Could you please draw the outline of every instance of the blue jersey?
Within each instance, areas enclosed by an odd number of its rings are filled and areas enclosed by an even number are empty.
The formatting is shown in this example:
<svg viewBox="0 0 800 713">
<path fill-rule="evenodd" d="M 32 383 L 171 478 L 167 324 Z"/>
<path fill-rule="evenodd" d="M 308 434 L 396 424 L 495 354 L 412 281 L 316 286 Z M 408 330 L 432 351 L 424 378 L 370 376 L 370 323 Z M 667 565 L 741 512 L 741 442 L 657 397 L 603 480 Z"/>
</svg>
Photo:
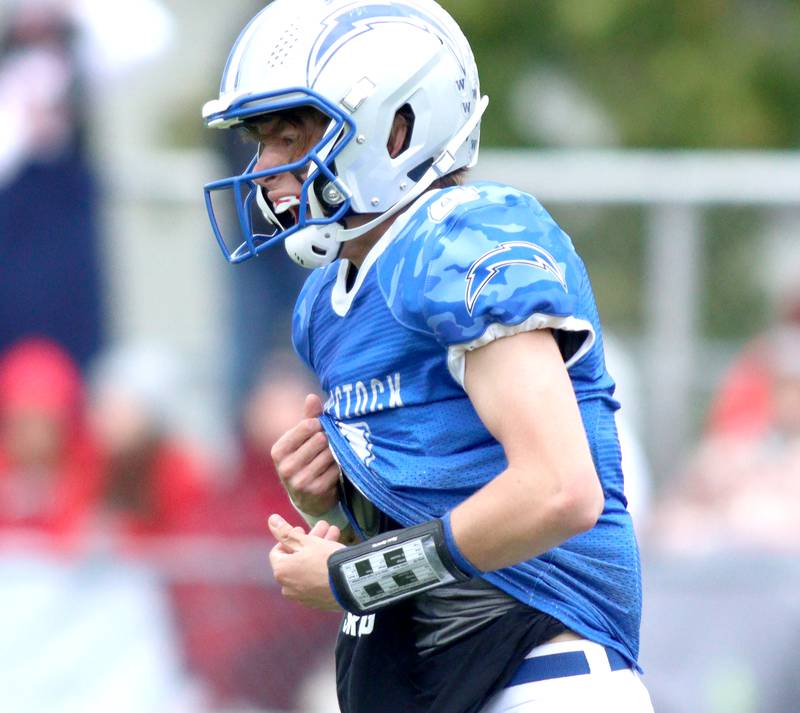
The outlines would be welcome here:
<svg viewBox="0 0 800 713">
<path fill-rule="evenodd" d="M 638 652 L 641 592 L 638 549 L 626 505 L 615 421 L 614 385 L 605 367 L 599 318 L 587 273 L 570 240 L 533 197 L 502 184 L 482 183 L 427 193 L 399 217 L 369 253 L 348 291 L 348 262 L 343 260 L 313 272 L 302 289 L 293 318 L 294 349 L 316 374 L 329 396 L 321 419 L 334 454 L 352 483 L 377 507 L 405 527 L 444 515 L 505 469 L 507 464 L 502 447 L 484 427 L 463 388 L 464 353 L 498 338 L 533 329 L 552 328 L 566 363 L 605 496 L 605 510 L 594 528 L 529 561 L 483 575 L 485 579 L 517 599 L 552 616 L 586 638 L 614 647 L 635 664 Z"/>
</svg>

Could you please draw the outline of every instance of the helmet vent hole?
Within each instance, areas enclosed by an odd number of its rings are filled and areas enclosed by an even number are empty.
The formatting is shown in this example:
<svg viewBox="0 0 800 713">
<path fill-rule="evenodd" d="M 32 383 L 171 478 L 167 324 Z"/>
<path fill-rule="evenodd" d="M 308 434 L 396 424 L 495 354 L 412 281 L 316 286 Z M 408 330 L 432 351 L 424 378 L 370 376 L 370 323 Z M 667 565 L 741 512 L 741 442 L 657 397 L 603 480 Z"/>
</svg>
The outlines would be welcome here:
<svg viewBox="0 0 800 713">
<path fill-rule="evenodd" d="M 298 40 L 299 30 L 297 25 L 293 23 L 288 26 L 281 38 L 274 46 L 267 60 L 267 66 L 271 68 L 275 68 L 283 66 L 286 62 L 288 56 Z"/>
</svg>

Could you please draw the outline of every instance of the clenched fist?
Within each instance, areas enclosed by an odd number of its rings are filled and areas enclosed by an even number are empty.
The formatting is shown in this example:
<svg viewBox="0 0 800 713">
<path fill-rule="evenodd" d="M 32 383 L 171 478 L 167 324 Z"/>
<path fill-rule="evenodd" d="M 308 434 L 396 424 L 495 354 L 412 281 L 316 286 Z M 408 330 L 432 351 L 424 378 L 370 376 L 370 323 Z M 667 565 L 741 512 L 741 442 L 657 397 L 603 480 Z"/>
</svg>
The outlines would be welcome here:
<svg viewBox="0 0 800 713">
<path fill-rule="evenodd" d="M 322 403 L 318 395 L 310 394 L 305 399 L 302 419 L 276 442 L 270 452 L 279 476 L 291 499 L 302 512 L 317 516 L 324 514 L 335 506 L 337 499 L 337 485 L 339 478 L 339 468 L 334 459 L 319 418 L 323 410 Z"/>
</svg>

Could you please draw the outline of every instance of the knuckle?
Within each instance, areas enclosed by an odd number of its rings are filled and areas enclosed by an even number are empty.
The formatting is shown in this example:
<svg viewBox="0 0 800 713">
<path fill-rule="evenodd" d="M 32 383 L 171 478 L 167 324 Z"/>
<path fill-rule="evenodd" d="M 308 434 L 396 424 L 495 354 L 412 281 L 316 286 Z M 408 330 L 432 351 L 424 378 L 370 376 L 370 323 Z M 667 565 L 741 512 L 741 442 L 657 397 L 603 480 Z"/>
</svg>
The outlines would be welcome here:
<svg viewBox="0 0 800 713">
<path fill-rule="evenodd" d="M 338 466 L 335 461 L 332 451 L 328 447 L 322 454 L 322 462 L 326 468 L 332 468 L 338 475 Z"/>
<path fill-rule="evenodd" d="M 319 480 L 314 480 L 316 481 L 311 482 L 308 487 L 308 491 L 309 495 L 315 496 L 319 496 L 322 491 Z"/>
<path fill-rule="evenodd" d="M 317 496 L 327 494 L 331 489 L 331 483 L 326 480 L 322 478 L 318 478 L 310 484 L 309 491 L 313 494 Z"/>
<path fill-rule="evenodd" d="M 327 493 L 328 492 L 328 488 L 324 482 L 317 479 L 309 484 L 308 489 L 309 495 L 317 498 Z"/>
<path fill-rule="evenodd" d="M 320 478 L 327 472 L 329 465 L 327 459 L 323 453 L 319 453 L 316 457 L 309 468 L 315 478 Z"/>
<path fill-rule="evenodd" d="M 284 483 L 284 485 L 288 484 L 291 479 L 293 474 L 290 470 L 286 468 L 285 464 L 282 463 L 275 466 L 280 480 Z"/>
<path fill-rule="evenodd" d="M 338 474 L 334 473 L 328 473 L 323 480 L 325 490 L 330 490 L 336 487 L 338 480 Z"/>
<path fill-rule="evenodd" d="M 282 469 L 284 473 L 284 478 L 291 477 L 298 474 L 301 470 L 302 464 L 298 455 L 295 453 L 284 458 L 280 465 L 280 469 Z"/>
<path fill-rule="evenodd" d="M 307 480 L 308 480 L 303 472 L 290 477 L 287 481 L 288 486 L 297 491 L 304 491 L 307 487 Z"/>
</svg>

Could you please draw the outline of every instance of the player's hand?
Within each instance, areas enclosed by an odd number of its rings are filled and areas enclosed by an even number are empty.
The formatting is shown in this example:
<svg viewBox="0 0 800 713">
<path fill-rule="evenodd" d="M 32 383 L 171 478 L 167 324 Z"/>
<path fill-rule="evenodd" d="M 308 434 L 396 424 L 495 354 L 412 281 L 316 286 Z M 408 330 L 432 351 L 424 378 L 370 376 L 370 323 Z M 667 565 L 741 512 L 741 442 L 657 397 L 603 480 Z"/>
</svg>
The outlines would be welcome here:
<svg viewBox="0 0 800 713">
<path fill-rule="evenodd" d="M 330 554 L 345 546 L 338 542 L 340 533 L 338 528 L 323 521 L 317 522 L 307 535 L 301 527 L 293 527 L 278 515 L 274 514 L 269 518 L 269 528 L 277 542 L 270 552 L 270 563 L 276 580 L 281 586 L 281 591 L 284 596 L 291 600 L 315 609 L 336 610 L 340 609 L 329 587 L 327 562 Z"/>
<path fill-rule="evenodd" d="M 296 426 L 285 433 L 272 447 L 271 454 L 279 476 L 291 499 L 300 510 L 310 515 L 321 515 L 333 508 L 337 500 L 337 485 L 339 477 L 339 469 L 330 450 L 327 437 L 318 418 L 322 413 L 323 407 L 319 396 L 310 393 L 306 398 L 304 406 L 304 417 Z"/>
</svg>

